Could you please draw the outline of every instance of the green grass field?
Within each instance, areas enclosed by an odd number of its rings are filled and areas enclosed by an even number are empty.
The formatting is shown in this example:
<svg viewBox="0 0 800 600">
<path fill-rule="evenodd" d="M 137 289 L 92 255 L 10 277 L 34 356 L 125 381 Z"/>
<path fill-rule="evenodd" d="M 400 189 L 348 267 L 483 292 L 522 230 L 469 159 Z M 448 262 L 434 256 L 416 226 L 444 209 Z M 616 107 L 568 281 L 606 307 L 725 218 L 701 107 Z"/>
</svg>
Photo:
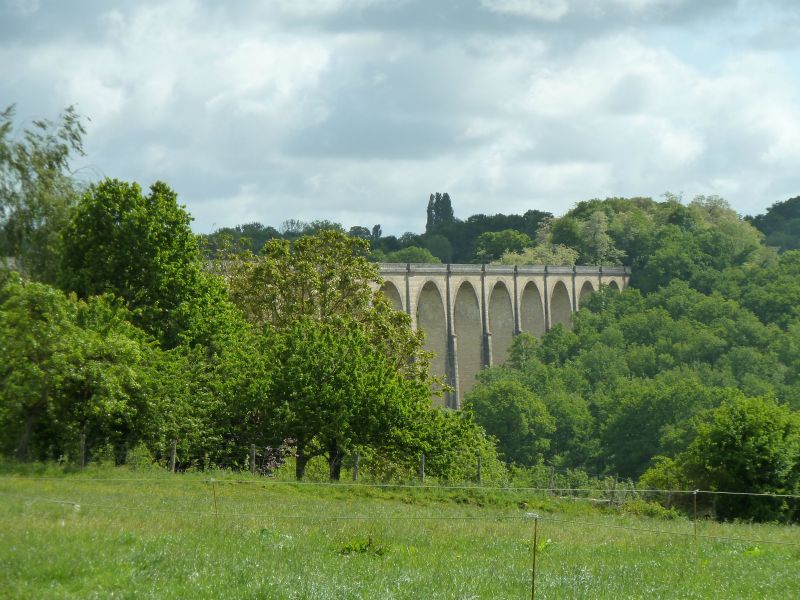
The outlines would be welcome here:
<svg viewBox="0 0 800 600">
<path fill-rule="evenodd" d="M 800 598 L 800 531 L 797 527 L 700 522 L 695 540 L 692 522 L 682 517 L 670 519 L 638 516 L 626 510 L 591 507 L 586 502 L 554 499 L 531 491 L 456 490 L 297 485 L 235 474 L 200 474 L 168 475 L 162 471 L 101 468 L 67 475 L 44 469 L 51 478 L 27 478 L 19 470 L 0 474 L 0 598 L 450 598 L 530 598 L 532 512 L 538 513 L 537 598 Z M 713 539 L 704 536 L 743 538 L 762 542 Z"/>
</svg>

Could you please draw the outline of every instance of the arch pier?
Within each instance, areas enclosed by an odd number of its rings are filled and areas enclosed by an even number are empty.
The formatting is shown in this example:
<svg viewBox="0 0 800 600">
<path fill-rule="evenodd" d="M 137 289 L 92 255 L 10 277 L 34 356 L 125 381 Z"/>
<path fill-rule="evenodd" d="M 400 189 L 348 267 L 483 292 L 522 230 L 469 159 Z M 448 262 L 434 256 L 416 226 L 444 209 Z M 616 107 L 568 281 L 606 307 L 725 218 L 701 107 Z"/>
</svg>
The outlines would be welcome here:
<svg viewBox="0 0 800 600">
<path fill-rule="evenodd" d="M 539 337 L 559 322 L 568 328 L 572 326 L 572 315 L 588 297 L 603 284 L 619 291 L 627 286 L 630 275 L 629 267 L 557 266 L 514 266 L 459 264 L 405 264 L 385 263 L 379 267 L 384 282 L 382 288 L 395 308 L 408 314 L 414 328 L 425 332 L 425 348 L 433 353 L 432 371 L 449 383 L 453 390 L 437 401 L 450 408 L 460 408 L 463 397 L 474 386 L 476 373 L 483 367 L 503 364 L 515 334 L 525 331 Z"/>
</svg>

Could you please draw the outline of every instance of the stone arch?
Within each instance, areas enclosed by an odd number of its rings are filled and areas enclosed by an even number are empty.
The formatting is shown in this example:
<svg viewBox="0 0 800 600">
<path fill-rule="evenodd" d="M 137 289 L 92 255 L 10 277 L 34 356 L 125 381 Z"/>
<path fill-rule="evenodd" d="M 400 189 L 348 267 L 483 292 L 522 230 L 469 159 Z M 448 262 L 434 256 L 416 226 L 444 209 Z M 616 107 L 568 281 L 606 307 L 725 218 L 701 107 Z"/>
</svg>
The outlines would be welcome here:
<svg viewBox="0 0 800 600">
<path fill-rule="evenodd" d="M 621 291 L 620 290 L 618 283 L 614 280 L 612 280 L 608 283 L 608 287 L 613 290 L 617 292 Z"/>
<path fill-rule="evenodd" d="M 459 401 L 463 401 L 464 396 L 471 390 L 475 383 L 475 377 L 482 365 L 482 333 L 480 305 L 477 294 L 472 284 L 464 281 L 458 289 L 455 299 L 454 318 L 454 331 L 457 342 L 457 365 L 459 396 Z"/>
<path fill-rule="evenodd" d="M 492 352 L 491 356 L 493 365 L 499 365 L 504 364 L 513 339 L 514 329 L 514 318 L 510 292 L 504 283 L 498 281 L 493 288 L 490 296 L 488 313 Z"/>
<path fill-rule="evenodd" d="M 418 329 L 425 333 L 424 349 L 433 353 L 430 363 L 432 374 L 444 379 L 447 371 L 447 332 L 445 306 L 440 292 L 434 281 L 427 281 L 420 291 L 417 303 L 416 320 Z M 444 399 L 440 397 L 435 397 L 435 404 L 444 405 Z"/>
<path fill-rule="evenodd" d="M 578 308 L 580 308 L 588 298 L 595 290 L 595 288 L 591 281 L 586 280 L 583 284 L 580 290 L 578 301 Z"/>
<path fill-rule="evenodd" d="M 559 323 L 563 324 L 567 328 L 572 328 L 571 307 L 571 303 L 568 290 L 566 286 L 561 280 L 554 284 L 550 302 L 550 307 L 551 327 Z"/>
<path fill-rule="evenodd" d="M 520 309 L 521 325 L 521 329 L 526 332 L 530 333 L 537 337 L 541 337 L 546 331 L 544 308 L 541 295 L 538 288 L 534 282 L 530 281 L 525 286 L 522 293 Z"/>
<path fill-rule="evenodd" d="M 404 310 L 402 297 L 397 287 L 393 282 L 385 281 L 381 287 L 381 290 L 388 299 L 394 309 L 401 312 Z"/>
</svg>

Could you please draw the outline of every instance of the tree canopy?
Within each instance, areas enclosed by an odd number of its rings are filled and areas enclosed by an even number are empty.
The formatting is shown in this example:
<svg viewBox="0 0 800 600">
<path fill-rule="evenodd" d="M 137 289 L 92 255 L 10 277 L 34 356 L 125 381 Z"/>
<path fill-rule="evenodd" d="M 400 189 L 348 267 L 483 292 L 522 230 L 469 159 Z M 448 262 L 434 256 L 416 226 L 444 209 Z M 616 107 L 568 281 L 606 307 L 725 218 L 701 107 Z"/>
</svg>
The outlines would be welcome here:
<svg viewBox="0 0 800 600">
<path fill-rule="evenodd" d="M 224 305 L 225 290 L 205 274 L 197 238 L 190 229 L 191 217 L 177 201 L 177 194 L 164 183 L 155 182 L 146 196 L 137 184 L 107 179 L 90 187 L 72 212 L 71 219 L 62 232 L 63 250 L 60 277 L 61 287 L 75 292 L 81 297 L 110 293 L 124 300 L 133 311 L 136 322 L 170 348 L 179 343 L 181 334 L 199 323 L 195 309 L 207 311 Z"/>
<path fill-rule="evenodd" d="M 66 109 L 57 123 L 44 119 L 36 120 L 21 131 L 14 132 L 15 109 L 13 105 L 0 112 L 0 259 L 12 258 L 15 268 L 40 281 L 54 282 L 58 274 L 60 234 L 79 195 L 81 186 L 72 176 L 69 163 L 74 157 L 83 155 L 83 136 L 85 132 L 82 119 L 72 107 Z"/>
<path fill-rule="evenodd" d="M 313 236 L 300 237 L 292 243 L 285 240 L 269 240 L 259 256 L 246 252 L 228 257 L 224 263 L 233 300 L 266 342 L 263 347 L 273 366 L 259 401 L 262 413 L 272 415 L 269 427 L 278 439 L 291 439 L 297 448 L 296 476 L 301 479 L 308 459 L 323 454 L 328 460 L 331 479 L 338 479 L 343 456 L 357 447 L 368 447 L 396 455 L 399 448 L 437 448 L 441 453 L 454 445 L 460 447 L 481 438 L 478 429 L 467 419 L 439 416 L 440 409 L 431 407 L 430 397 L 433 380 L 429 372 L 428 355 L 423 349 L 421 333 L 412 331 L 408 315 L 394 310 L 381 292 L 377 265 L 367 260 L 368 241 L 333 230 L 324 230 Z M 445 473 L 453 466 L 443 461 L 438 467 Z M 449 432 L 459 432 L 456 439 Z"/>
</svg>

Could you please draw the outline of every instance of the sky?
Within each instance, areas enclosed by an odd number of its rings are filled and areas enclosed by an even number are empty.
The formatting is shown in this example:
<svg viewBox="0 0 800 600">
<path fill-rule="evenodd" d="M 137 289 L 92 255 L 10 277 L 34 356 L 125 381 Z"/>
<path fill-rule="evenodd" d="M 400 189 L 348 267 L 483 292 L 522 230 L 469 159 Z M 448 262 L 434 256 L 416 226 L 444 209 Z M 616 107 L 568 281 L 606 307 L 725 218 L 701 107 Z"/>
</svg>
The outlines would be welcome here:
<svg viewBox="0 0 800 600">
<path fill-rule="evenodd" d="M 224 2 L 208 0 L 0 0 L 0 107 L 15 103 L 20 128 L 35 118 L 54 118 L 70 104 L 87 118 L 86 156 L 72 162 L 78 178 L 90 182 L 109 176 L 146 185 L 160 179 L 170 184 L 194 217 L 197 232 L 254 221 L 278 227 L 286 219 L 330 219 L 346 226 L 382 224 L 383 233 L 422 232 L 429 193 L 449 192 L 457 216 L 545 210 L 560 215 L 580 200 L 619 196 L 720 195 L 742 214 L 759 214 L 772 204 L 800 194 L 800 0 L 243 0 Z"/>
</svg>

